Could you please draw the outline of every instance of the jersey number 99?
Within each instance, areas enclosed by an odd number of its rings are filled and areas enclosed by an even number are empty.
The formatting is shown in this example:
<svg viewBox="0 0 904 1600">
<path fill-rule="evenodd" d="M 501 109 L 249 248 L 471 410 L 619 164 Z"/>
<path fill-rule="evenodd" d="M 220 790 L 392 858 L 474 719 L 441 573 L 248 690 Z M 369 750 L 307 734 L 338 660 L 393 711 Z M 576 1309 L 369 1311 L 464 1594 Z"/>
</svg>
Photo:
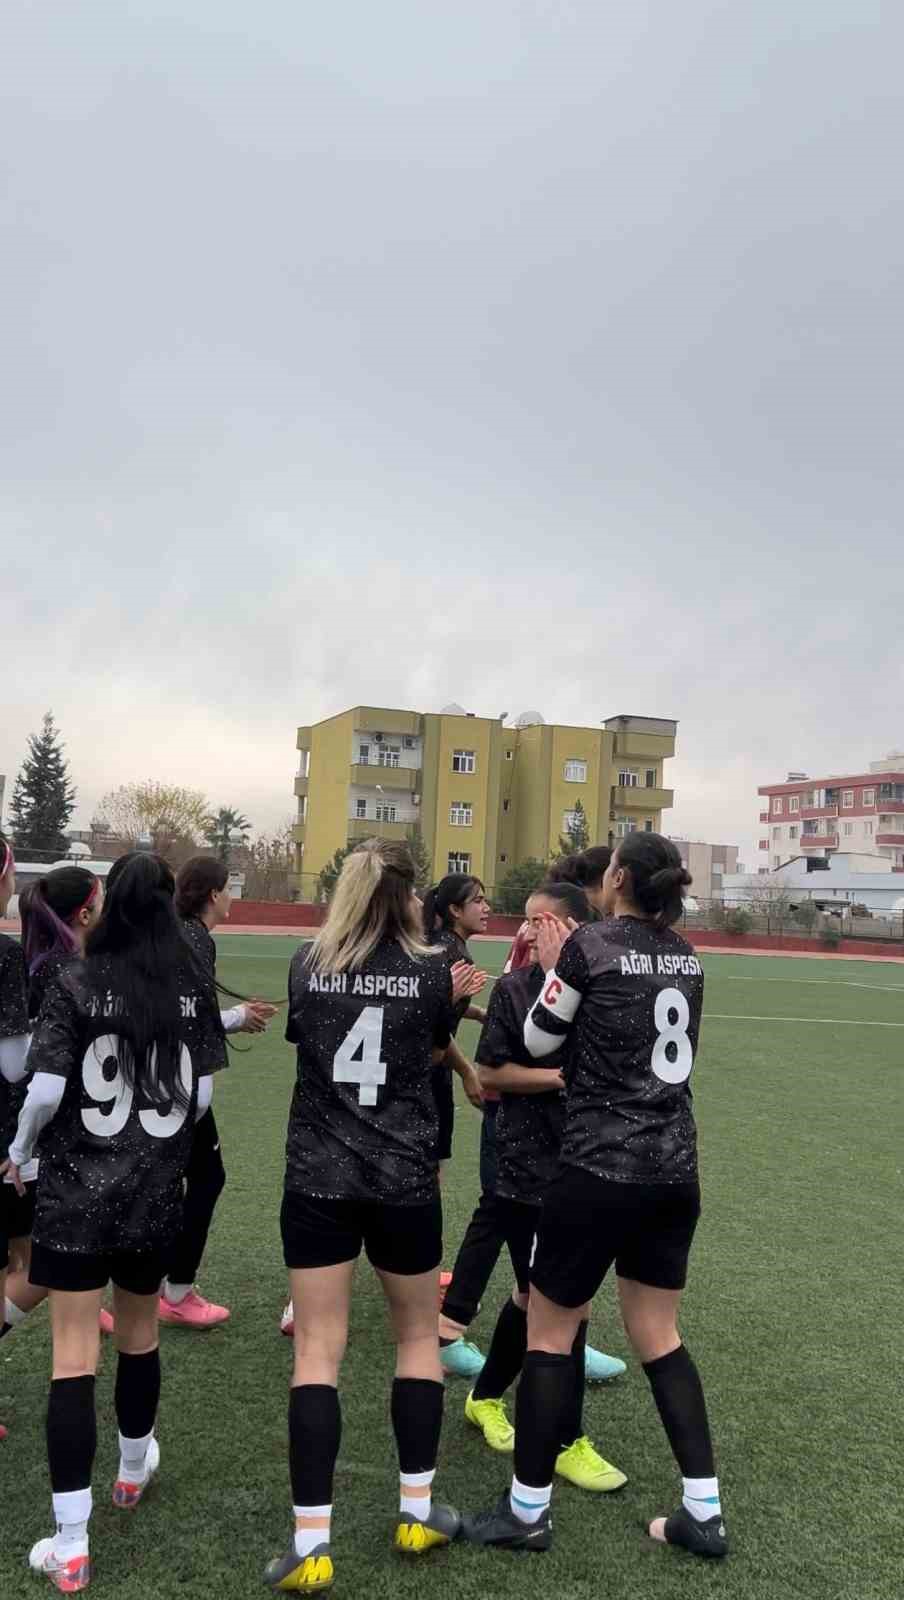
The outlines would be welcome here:
<svg viewBox="0 0 904 1600">
<path fill-rule="evenodd" d="M 113 1138 L 125 1128 L 133 1107 L 134 1087 L 124 1079 L 117 1057 L 118 1038 L 108 1035 L 98 1039 L 88 1048 L 83 1059 L 82 1078 L 85 1091 L 97 1105 L 82 1108 L 81 1117 L 86 1130 L 94 1136 Z M 166 1114 L 152 1108 L 144 1108 L 138 1111 L 139 1120 L 146 1134 L 158 1138 L 170 1138 L 182 1128 L 188 1113 L 188 1103 L 183 1107 L 174 1103 Z M 188 1102 L 192 1092 L 192 1066 L 189 1051 L 183 1043 L 180 1054 L 179 1075 Z M 152 1074 L 156 1065 L 156 1051 L 152 1060 Z"/>
</svg>

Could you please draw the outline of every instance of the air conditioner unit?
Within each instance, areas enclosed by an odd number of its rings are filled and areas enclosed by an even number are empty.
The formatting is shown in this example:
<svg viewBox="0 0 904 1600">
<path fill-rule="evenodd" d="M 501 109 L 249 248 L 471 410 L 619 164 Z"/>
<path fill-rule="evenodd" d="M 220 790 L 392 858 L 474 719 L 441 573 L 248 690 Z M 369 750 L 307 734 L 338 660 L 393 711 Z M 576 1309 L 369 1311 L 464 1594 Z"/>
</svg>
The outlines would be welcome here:
<svg viewBox="0 0 904 1600">
<path fill-rule="evenodd" d="M 376 732 L 374 735 L 374 739 L 376 743 L 382 743 L 384 736 L 382 732 Z"/>
<path fill-rule="evenodd" d="M 413 807 L 419 807 L 421 802 L 421 798 L 419 794 L 415 793 L 411 796 Z"/>
</svg>

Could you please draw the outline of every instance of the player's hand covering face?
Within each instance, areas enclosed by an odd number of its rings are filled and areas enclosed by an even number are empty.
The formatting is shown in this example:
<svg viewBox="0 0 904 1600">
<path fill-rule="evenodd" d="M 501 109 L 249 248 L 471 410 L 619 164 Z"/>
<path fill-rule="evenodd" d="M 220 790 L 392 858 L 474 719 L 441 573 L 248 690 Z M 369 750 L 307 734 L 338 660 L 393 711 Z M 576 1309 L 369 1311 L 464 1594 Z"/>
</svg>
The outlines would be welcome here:
<svg viewBox="0 0 904 1600">
<path fill-rule="evenodd" d="M 577 928 L 578 924 L 571 919 L 565 922 L 556 917 L 549 915 L 543 917 L 537 929 L 536 935 L 535 954 L 537 960 L 547 974 L 555 968 L 562 948 L 572 932 Z"/>
</svg>

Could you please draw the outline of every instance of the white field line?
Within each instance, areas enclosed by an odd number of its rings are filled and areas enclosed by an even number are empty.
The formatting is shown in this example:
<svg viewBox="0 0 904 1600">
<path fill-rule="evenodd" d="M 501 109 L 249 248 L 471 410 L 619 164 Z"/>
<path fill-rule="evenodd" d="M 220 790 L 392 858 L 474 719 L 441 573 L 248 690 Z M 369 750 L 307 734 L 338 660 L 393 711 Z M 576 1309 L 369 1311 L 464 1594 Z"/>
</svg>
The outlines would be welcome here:
<svg viewBox="0 0 904 1600">
<path fill-rule="evenodd" d="M 856 1027 L 875 1026 L 886 1028 L 904 1028 L 904 1022 L 892 1022 L 871 1020 L 839 1019 L 807 1017 L 764 1016 L 760 1015 L 745 1016 L 741 1015 L 712 1013 L 704 1009 L 703 1020 L 707 1022 L 716 1020 L 753 1021 L 780 1023 L 815 1024 L 838 1026 L 843 1025 Z"/>
</svg>

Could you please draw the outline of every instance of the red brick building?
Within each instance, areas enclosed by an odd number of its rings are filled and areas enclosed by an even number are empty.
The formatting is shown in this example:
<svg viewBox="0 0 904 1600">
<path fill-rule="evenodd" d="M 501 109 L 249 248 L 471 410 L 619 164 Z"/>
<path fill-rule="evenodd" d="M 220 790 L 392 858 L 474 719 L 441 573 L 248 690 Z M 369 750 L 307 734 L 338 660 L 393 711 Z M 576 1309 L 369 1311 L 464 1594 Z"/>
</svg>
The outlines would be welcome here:
<svg viewBox="0 0 904 1600">
<path fill-rule="evenodd" d="M 762 785 L 757 792 L 765 803 L 760 812 L 761 833 L 759 843 L 761 869 L 773 870 L 794 856 L 818 854 L 826 856 L 835 851 L 883 856 L 904 869 L 904 753 L 895 753 L 883 761 L 871 763 L 869 771 L 815 778 L 794 771 L 783 783 Z"/>
</svg>

